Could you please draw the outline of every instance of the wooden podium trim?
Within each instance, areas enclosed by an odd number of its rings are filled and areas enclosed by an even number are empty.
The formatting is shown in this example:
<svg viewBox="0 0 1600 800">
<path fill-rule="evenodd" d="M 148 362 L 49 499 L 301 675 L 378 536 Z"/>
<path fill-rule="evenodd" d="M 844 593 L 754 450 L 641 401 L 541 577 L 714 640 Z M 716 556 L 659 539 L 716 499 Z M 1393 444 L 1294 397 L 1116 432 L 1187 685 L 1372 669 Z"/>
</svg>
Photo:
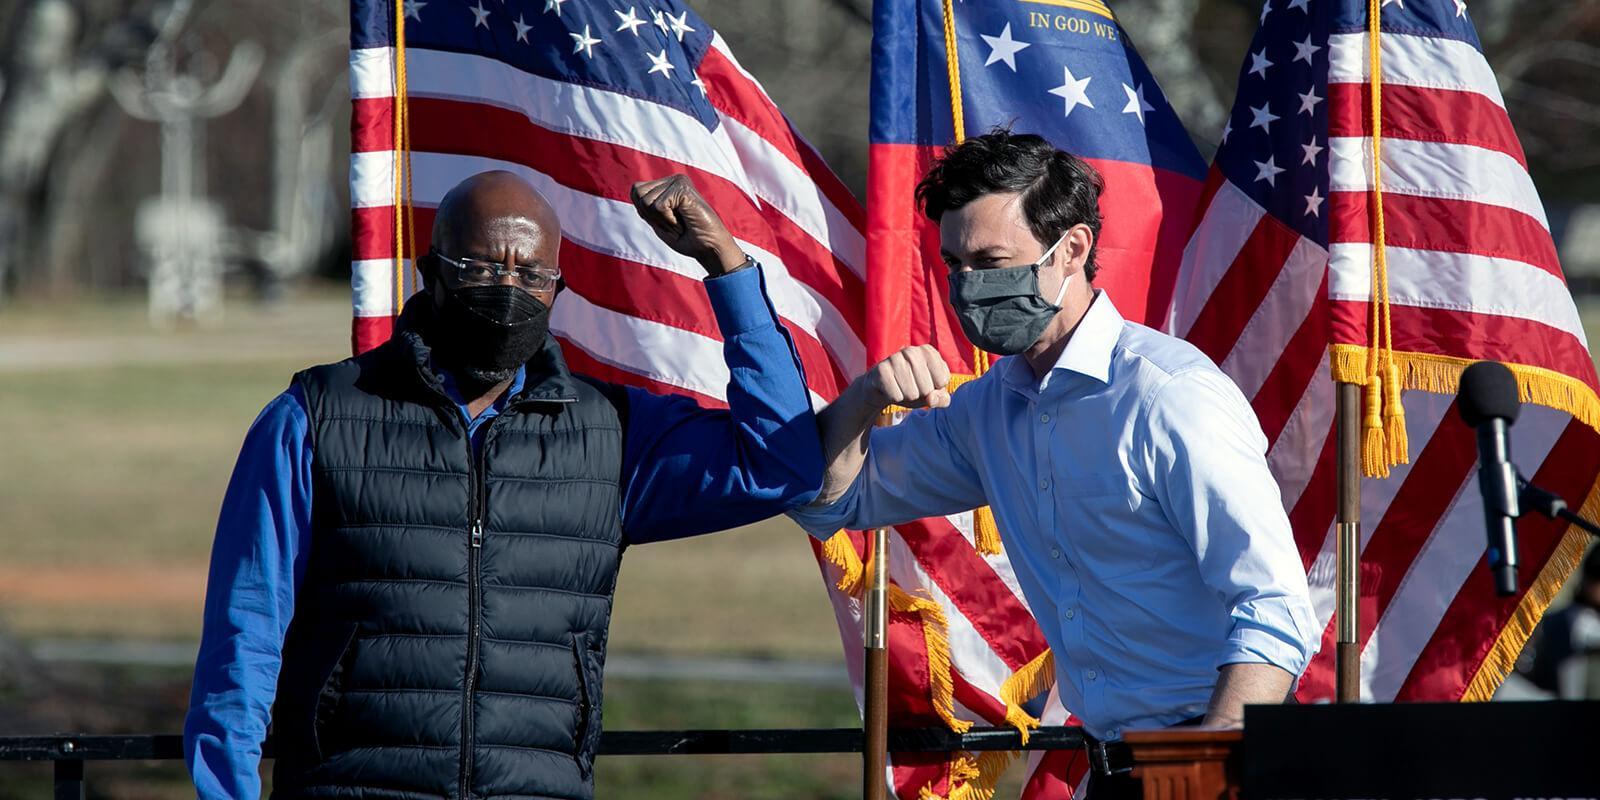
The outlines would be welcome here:
<svg viewBox="0 0 1600 800">
<path fill-rule="evenodd" d="M 1236 730 L 1165 729 L 1127 732 L 1123 738 L 1132 750 L 1135 767 L 1132 776 L 1140 782 L 1145 800 L 1237 800 L 1239 793 L 1239 754 L 1244 732 Z"/>
</svg>

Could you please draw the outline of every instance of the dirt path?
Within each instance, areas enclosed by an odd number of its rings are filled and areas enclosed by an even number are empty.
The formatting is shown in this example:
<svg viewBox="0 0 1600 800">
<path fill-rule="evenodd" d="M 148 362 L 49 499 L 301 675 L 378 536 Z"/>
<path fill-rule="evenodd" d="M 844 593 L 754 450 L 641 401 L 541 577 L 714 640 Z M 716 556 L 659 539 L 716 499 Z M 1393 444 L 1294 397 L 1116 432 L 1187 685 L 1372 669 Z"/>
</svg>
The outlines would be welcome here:
<svg viewBox="0 0 1600 800">
<path fill-rule="evenodd" d="M 45 566 L 0 566 L 0 603 L 15 607 L 38 606 L 87 608 L 122 607 L 146 610 L 153 608 L 197 607 L 203 598 L 208 568 L 203 564 L 177 564 L 172 566 L 142 565 Z"/>
</svg>

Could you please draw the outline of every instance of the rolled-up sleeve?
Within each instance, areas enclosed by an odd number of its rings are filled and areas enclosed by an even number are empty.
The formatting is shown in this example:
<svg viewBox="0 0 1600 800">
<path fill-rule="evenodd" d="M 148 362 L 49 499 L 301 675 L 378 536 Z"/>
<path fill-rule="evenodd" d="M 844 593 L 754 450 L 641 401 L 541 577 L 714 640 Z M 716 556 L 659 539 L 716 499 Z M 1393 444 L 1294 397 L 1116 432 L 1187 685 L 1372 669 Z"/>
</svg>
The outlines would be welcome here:
<svg viewBox="0 0 1600 800">
<path fill-rule="evenodd" d="M 1300 676 L 1319 644 L 1306 578 L 1277 485 L 1265 459 L 1266 439 L 1246 399 L 1224 374 L 1208 369 L 1191 369 L 1175 376 L 1150 395 L 1146 446 L 1141 449 L 1148 458 L 1146 478 L 1172 527 L 1188 540 L 1197 560 L 1203 582 L 1214 590 L 1233 620 L 1226 651 L 1218 666 L 1235 663 L 1267 663 Z"/>
<path fill-rule="evenodd" d="M 806 506 L 789 511 L 789 516 L 814 536 L 824 540 L 840 529 L 856 530 L 898 524 L 925 517 L 952 514 L 972 509 L 987 503 L 979 474 L 960 445 L 963 394 L 956 392 L 949 408 L 912 412 L 894 426 L 873 429 L 870 434 L 867 458 L 862 470 L 848 490 L 831 504 Z"/>
<path fill-rule="evenodd" d="M 623 526 L 629 543 L 660 541 L 730 528 L 774 516 L 795 505 L 810 502 L 820 488 L 823 468 L 820 440 L 801 361 L 768 298 L 763 273 L 756 266 L 706 280 L 706 290 L 724 340 L 723 352 L 729 373 L 726 410 L 704 408 L 687 397 L 654 394 L 641 389 L 627 389 L 628 418 L 624 464 Z"/>
</svg>

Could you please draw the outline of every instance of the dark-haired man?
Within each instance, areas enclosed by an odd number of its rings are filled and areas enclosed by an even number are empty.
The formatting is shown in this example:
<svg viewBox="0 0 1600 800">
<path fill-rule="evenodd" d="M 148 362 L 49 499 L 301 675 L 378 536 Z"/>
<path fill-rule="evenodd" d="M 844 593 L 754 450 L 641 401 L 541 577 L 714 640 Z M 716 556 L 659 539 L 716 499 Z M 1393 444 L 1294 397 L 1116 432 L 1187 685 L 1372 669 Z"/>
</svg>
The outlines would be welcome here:
<svg viewBox="0 0 1600 800">
<path fill-rule="evenodd" d="M 218 523 L 184 746 L 199 797 L 258 797 L 257 769 L 270 710 L 276 748 L 275 798 L 589 798 L 601 722 L 602 671 L 621 552 L 627 545 L 718 530 L 768 517 L 814 496 L 823 469 L 817 430 L 799 361 L 765 294 L 763 275 L 683 175 L 636 184 L 633 197 L 638 213 L 671 248 L 701 263 L 730 374 L 727 411 L 702 409 L 691 400 L 601 383 L 569 372 L 547 322 L 560 293 L 560 224 L 554 209 L 526 179 L 494 171 L 469 178 L 447 193 L 437 210 L 430 254 L 419 261 L 427 287 L 404 307 L 395 336 L 368 354 L 303 371 L 262 413 L 246 438 Z"/>
<path fill-rule="evenodd" d="M 1121 318 L 1108 295 L 1093 288 L 1101 180 L 1087 164 L 1038 137 L 997 131 L 950 149 L 918 186 L 918 201 L 939 228 L 952 305 L 969 340 L 1004 359 L 953 395 L 946 394 L 947 366 L 930 346 L 909 347 L 874 367 L 819 416 L 828 468 L 817 503 L 790 514 L 817 536 L 991 505 L 1020 585 L 1056 656 L 1057 684 L 1065 705 L 1098 740 L 1117 740 L 1124 729 L 1202 722 L 1211 726 L 1238 726 L 1246 703 L 1282 703 L 1316 647 L 1317 633 L 1303 572 L 1278 491 L 1264 458 L 1265 439 L 1248 403 L 1231 381 L 1194 346 Z M 1113 794 L 1107 775 L 1126 766 L 1112 749 L 1096 749 L 1097 795 Z M 889 404 L 926 408 L 893 427 L 872 429 L 874 418 Z"/>
</svg>

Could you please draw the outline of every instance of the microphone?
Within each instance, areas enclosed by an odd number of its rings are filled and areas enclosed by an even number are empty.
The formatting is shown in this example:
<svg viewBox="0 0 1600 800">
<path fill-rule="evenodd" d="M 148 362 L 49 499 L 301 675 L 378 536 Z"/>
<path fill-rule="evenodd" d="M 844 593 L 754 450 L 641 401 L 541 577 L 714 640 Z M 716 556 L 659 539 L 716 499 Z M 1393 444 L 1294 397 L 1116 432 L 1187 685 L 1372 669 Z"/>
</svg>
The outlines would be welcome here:
<svg viewBox="0 0 1600 800">
<path fill-rule="evenodd" d="M 1487 559 L 1499 596 L 1511 596 L 1517 592 L 1517 573 L 1516 518 L 1520 516 L 1518 475 L 1510 459 L 1508 429 L 1515 421 L 1520 410 L 1518 387 L 1513 373 L 1501 363 L 1482 360 L 1471 365 L 1461 375 L 1457 399 L 1459 412 L 1465 423 L 1476 430 L 1479 459 L 1479 486 L 1483 501 L 1487 533 Z"/>
</svg>

